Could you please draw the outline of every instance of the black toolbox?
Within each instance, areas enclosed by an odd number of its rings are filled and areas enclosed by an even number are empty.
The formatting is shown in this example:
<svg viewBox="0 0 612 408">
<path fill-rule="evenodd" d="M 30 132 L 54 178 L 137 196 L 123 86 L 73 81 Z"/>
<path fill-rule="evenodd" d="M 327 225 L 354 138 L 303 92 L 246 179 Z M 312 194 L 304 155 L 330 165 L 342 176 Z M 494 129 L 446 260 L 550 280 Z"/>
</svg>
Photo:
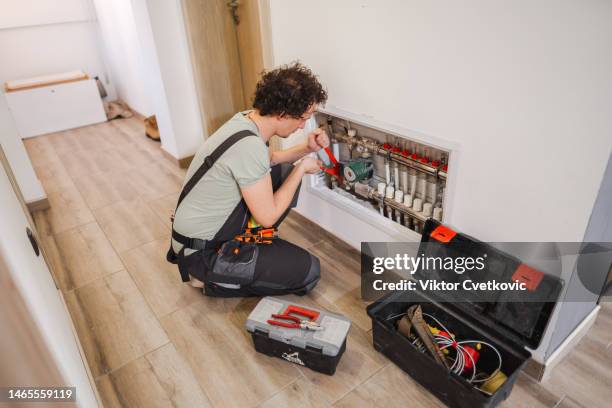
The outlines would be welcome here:
<svg viewBox="0 0 612 408">
<path fill-rule="evenodd" d="M 256 351 L 274 357 L 281 358 L 292 363 L 307 367 L 315 371 L 330 375 L 334 374 L 341 358 L 346 349 L 346 339 L 352 322 L 345 317 L 322 310 L 302 306 L 281 298 L 273 297 L 264 297 L 257 305 L 250 314 L 246 323 L 246 329 L 251 334 Z M 275 320 L 272 315 L 287 315 L 287 314 L 302 318 L 309 316 L 312 322 L 319 326 L 320 330 L 315 331 L 293 328 L 282 327 L 277 324 L 271 324 L 271 319 Z"/>
<path fill-rule="evenodd" d="M 484 281 L 493 274 L 500 280 L 510 281 L 523 279 L 530 289 L 518 297 L 515 293 L 488 293 L 486 299 L 455 299 L 462 293 L 415 290 L 400 291 L 389 293 L 367 307 L 367 313 L 372 318 L 374 348 L 386 356 L 449 407 L 495 407 L 508 397 L 520 371 L 531 356 L 526 346 L 535 349 L 539 345 L 562 288 L 562 282 L 559 278 L 544 274 L 525 265 L 518 259 L 463 234 L 458 233 L 435 221 L 429 219 L 425 225 L 419 250 L 419 256 L 443 255 L 454 257 L 486 251 L 491 268 L 475 274 L 465 273 L 452 278 L 459 280 L 470 279 Z M 497 348 L 502 358 L 501 370 L 508 378 L 492 393 L 486 393 L 477 388 L 463 376 L 453 373 L 435 361 L 431 355 L 418 350 L 408 338 L 398 332 L 396 322 L 408 307 L 416 304 L 420 305 L 423 313 L 432 316 L 445 325 L 458 341 L 462 339 L 475 339 L 489 343 Z M 478 369 L 489 374 L 496 371 L 499 359 L 493 351 L 485 346 L 481 349 Z M 523 277 L 519 276 L 524 269 L 528 271 Z M 417 270 L 414 276 L 423 278 Z"/>
</svg>

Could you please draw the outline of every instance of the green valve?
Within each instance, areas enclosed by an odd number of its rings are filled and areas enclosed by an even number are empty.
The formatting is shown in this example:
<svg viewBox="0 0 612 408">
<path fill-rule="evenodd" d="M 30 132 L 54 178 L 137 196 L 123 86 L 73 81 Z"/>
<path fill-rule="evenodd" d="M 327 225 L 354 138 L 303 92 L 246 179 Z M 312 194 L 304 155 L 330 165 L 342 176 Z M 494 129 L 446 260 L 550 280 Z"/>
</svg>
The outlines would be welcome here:
<svg viewBox="0 0 612 408">
<path fill-rule="evenodd" d="M 373 162 L 370 160 L 361 158 L 361 159 L 352 160 L 344 163 L 343 173 L 345 178 L 348 182 L 356 182 L 371 178 L 373 175 Z"/>
</svg>

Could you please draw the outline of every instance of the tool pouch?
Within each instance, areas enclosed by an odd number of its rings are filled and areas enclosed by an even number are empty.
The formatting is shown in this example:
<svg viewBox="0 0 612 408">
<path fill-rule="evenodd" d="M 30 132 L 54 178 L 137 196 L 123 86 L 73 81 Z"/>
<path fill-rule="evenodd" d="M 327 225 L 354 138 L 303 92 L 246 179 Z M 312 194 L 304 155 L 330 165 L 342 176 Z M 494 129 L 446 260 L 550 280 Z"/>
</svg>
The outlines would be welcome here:
<svg viewBox="0 0 612 408">
<path fill-rule="evenodd" d="M 252 243 L 244 243 L 234 240 L 226 241 L 217 251 L 211 250 L 199 250 L 187 255 L 184 254 L 184 249 L 182 249 L 178 256 L 178 267 L 182 274 L 187 273 L 202 281 L 210 283 L 211 282 L 231 284 L 247 285 L 253 282 L 259 250 L 257 245 Z"/>
<path fill-rule="evenodd" d="M 216 254 L 216 259 L 211 270 L 206 278 L 212 282 L 247 285 L 253 282 L 255 273 L 255 269 L 259 251 L 257 244 L 251 243 L 245 243 L 235 240 L 231 240 L 224 243 Z"/>
</svg>

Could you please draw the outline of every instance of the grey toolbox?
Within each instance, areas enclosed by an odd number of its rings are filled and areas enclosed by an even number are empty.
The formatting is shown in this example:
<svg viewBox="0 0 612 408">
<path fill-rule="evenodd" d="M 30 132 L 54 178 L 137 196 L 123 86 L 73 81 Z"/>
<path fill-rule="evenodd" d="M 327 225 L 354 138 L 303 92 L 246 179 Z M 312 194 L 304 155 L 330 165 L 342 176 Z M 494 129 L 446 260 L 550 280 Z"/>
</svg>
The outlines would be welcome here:
<svg viewBox="0 0 612 408">
<path fill-rule="evenodd" d="M 266 297 L 261 300 L 250 314 L 246 323 L 247 330 L 251 333 L 256 351 L 292 362 L 326 374 L 333 375 L 346 346 L 346 338 L 352 322 L 345 317 L 324 311 L 303 306 L 278 298 Z M 289 315 L 312 322 L 317 330 L 302 328 L 290 328 L 277 325 L 279 321 L 291 324 L 293 322 L 273 318 L 274 314 L 283 315 Z M 278 322 L 274 324 L 268 323 L 273 320 Z"/>
</svg>

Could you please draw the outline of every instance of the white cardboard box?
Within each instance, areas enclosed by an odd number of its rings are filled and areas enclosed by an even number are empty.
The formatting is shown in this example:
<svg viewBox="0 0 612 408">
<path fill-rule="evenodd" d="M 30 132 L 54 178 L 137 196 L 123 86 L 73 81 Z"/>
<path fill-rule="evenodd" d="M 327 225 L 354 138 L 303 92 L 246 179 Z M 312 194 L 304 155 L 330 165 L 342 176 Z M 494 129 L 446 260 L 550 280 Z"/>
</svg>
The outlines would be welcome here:
<svg viewBox="0 0 612 408">
<path fill-rule="evenodd" d="M 5 94 L 9 108 L 12 114 L 21 137 L 26 138 L 106 121 L 105 111 L 94 78 L 66 83 L 9 92 Z"/>
</svg>

